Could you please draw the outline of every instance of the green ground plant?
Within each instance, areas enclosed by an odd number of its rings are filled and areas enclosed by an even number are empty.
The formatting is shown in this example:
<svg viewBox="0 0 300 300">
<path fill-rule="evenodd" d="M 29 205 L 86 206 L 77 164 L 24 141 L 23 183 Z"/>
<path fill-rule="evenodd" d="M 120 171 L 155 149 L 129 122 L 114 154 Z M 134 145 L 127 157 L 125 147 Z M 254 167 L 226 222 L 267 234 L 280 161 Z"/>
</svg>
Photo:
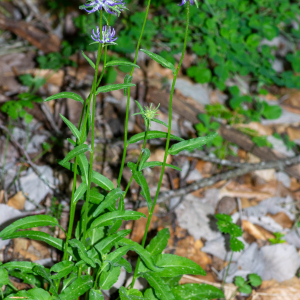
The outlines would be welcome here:
<svg viewBox="0 0 300 300">
<path fill-rule="evenodd" d="M 224 298 L 224 293 L 215 287 L 207 284 L 189 284 L 179 285 L 179 280 L 184 274 L 205 275 L 205 271 L 196 263 L 184 257 L 163 253 L 170 236 L 168 229 L 163 229 L 146 245 L 147 233 L 160 190 L 165 168 L 169 167 L 178 169 L 178 167 L 166 164 L 167 155 L 176 155 L 184 150 L 194 150 L 210 142 L 216 137 L 215 132 L 203 137 L 186 140 L 171 134 L 172 102 L 176 79 L 182 63 L 189 37 L 190 6 L 198 3 L 191 0 L 181 2 L 180 13 L 186 18 L 181 56 L 176 68 L 173 63 L 155 53 L 140 48 L 150 6 L 150 0 L 148 1 L 133 62 L 121 60 L 107 60 L 107 48 L 115 44 L 115 30 L 111 28 L 111 12 L 118 16 L 127 9 L 122 1 L 89 1 L 80 8 L 93 15 L 98 14 L 99 27 L 93 33 L 92 37 L 97 46 L 97 61 L 93 61 L 83 54 L 95 73 L 90 95 L 85 99 L 73 92 L 63 92 L 49 97 L 43 101 L 67 98 L 82 103 L 82 111 L 78 127 L 61 115 L 62 120 L 71 131 L 73 136 L 67 139 L 73 149 L 58 164 L 73 173 L 73 185 L 70 206 L 69 226 L 66 235 L 66 241 L 41 231 L 28 230 L 33 227 L 45 226 L 58 227 L 64 231 L 56 217 L 48 215 L 36 215 L 20 219 L 3 229 L 0 233 L 2 240 L 22 237 L 45 242 L 62 253 L 62 261 L 56 262 L 50 269 L 39 264 L 26 261 L 14 261 L 0 264 L 0 284 L 1 298 L 5 300 L 11 299 L 48 300 L 55 299 L 66 300 L 82 298 L 93 300 L 104 300 L 102 290 L 109 290 L 118 279 L 122 268 L 134 275 L 131 284 L 127 287 L 121 287 L 118 292 L 120 300 L 162 299 L 160 300 L 207 299 Z M 93 169 L 96 99 L 97 94 L 124 89 L 128 99 L 125 124 L 124 149 L 117 186 L 108 178 Z M 139 50 L 164 67 L 172 70 L 174 76 L 169 101 L 169 123 L 165 124 L 156 118 L 158 108 L 143 108 L 137 104 L 145 122 L 145 131 L 129 138 L 127 133 L 129 110 L 130 88 L 134 86 L 132 82 L 134 68 L 140 68 L 136 63 Z M 131 232 L 121 228 L 122 222 L 146 217 L 143 213 L 125 209 L 125 199 L 131 180 L 135 180 L 142 190 L 141 195 L 146 200 L 149 212 L 147 224 L 142 243 L 139 244 L 126 237 Z M 143 146 L 138 161 L 127 164 L 132 173 L 132 178 L 124 191 L 120 186 L 128 145 L 143 141 Z M 125 77 L 123 84 L 112 84 L 102 85 L 102 79 L 109 68 L 120 65 L 130 66 L 131 70 Z M 149 162 L 150 150 L 146 148 L 146 140 L 161 138 L 166 140 L 165 154 L 163 161 Z M 151 198 L 149 187 L 143 173 L 145 167 L 161 166 L 161 172 L 155 197 Z M 34 287 L 28 290 L 17 291 L 10 282 L 9 275 L 18 278 Z M 131 250 L 136 252 L 139 257 L 133 272 L 131 263 L 123 257 Z M 141 277 L 148 281 L 149 287 L 141 291 L 134 288 L 135 281 Z M 168 128 L 168 132 L 150 131 L 151 122 L 159 122 Z M 75 226 L 74 222 L 76 207 L 79 200 L 83 200 L 80 218 Z M 232 233 L 232 247 L 240 247 L 237 233 Z M 100 58 L 103 57 L 103 69 L 99 75 Z M 86 143 L 88 134 L 91 134 L 91 144 Z M 116 47 L 123 48 L 122 41 Z M 82 179 L 77 187 L 78 177 Z"/>
</svg>

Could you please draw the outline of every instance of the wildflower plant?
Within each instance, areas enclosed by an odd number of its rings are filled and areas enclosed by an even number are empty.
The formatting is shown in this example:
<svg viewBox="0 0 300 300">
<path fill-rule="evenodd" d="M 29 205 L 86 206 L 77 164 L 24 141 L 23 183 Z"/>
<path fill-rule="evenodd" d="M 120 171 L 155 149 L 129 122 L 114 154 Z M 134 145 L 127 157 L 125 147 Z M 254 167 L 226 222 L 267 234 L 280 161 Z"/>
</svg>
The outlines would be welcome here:
<svg viewBox="0 0 300 300">
<path fill-rule="evenodd" d="M 73 185 L 70 206 L 69 226 L 66 233 L 54 216 L 46 215 L 36 215 L 17 220 L 0 232 L 0 239 L 10 239 L 22 237 L 45 242 L 63 253 L 62 260 L 53 265 L 50 269 L 36 263 L 17 261 L 0 264 L 0 290 L 2 299 L 16 299 L 67 300 L 83 298 L 91 300 L 104 300 L 102 290 L 108 290 L 117 282 L 122 268 L 134 275 L 129 287 L 119 288 L 119 300 L 159 299 L 163 300 L 202 299 L 224 298 L 223 293 L 215 287 L 207 284 L 189 284 L 179 285 L 179 280 L 184 274 L 197 275 L 206 275 L 205 271 L 196 263 L 184 257 L 163 253 L 170 236 L 169 229 L 163 229 L 146 245 L 147 233 L 159 194 L 165 167 L 179 168 L 166 163 L 167 155 L 175 155 L 184 150 L 191 150 L 201 147 L 216 137 L 216 133 L 207 136 L 186 140 L 171 134 L 172 102 L 176 79 L 182 63 L 187 43 L 189 23 L 189 8 L 193 1 L 186 1 L 184 8 L 187 17 L 183 51 L 177 67 L 160 56 L 147 50 L 141 50 L 151 58 L 165 67 L 171 69 L 174 75 L 169 100 L 169 121 L 167 125 L 156 118 L 158 108 L 143 108 L 137 103 L 145 122 L 145 132 L 139 133 L 128 139 L 127 129 L 128 125 L 130 91 L 134 68 L 138 68 L 137 57 L 150 6 L 150 0 L 148 2 L 145 16 L 133 63 L 121 61 L 107 61 L 107 47 L 115 41 L 115 32 L 109 26 L 111 13 L 119 15 L 126 8 L 123 0 L 93 0 L 80 7 L 89 13 L 100 13 L 100 21 L 97 31 L 93 33 L 93 40 L 98 43 L 96 63 L 82 53 L 95 72 L 90 94 L 84 99 L 74 92 L 64 92 L 48 97 L 45 101 L 66 98 L 82 103 L 82 110 L 78 128 L 62 115 L 61 118 L 71 131 L 74 138 L 67 139 L 73 149 L 58 164 L 73 173 Z M 127 95 L 127 105 L 124 140 L 124 150 L 117 185 L 103 175 L 93 169 L 93 161 L 95 137 L 95 107 L 97 94 L 123 89 Z M 125 209 L 124 200 L 132 180 L 135 180 L 142 190 L 141 194 L 146 201 L 149 211 L 146 228 L 141 245 L 127 238 L 130 230 L 120 229 L 123 221 L 136 220 L 147 217 L 143 213 Z M 137 163 L 127 162 L 133 175 L 124 191 L 120 185 L 128 145 L 139 142 L 143 140 L 143 146 Z M 101 86 L 101 80 L 108 67 L 124 64 L 132 67 L 131 73 L 125 76 L 124 83 Z M 146 141 L 155 138 L 166 138 L 164 161 L 147 162 L 151 152 L 146 147 Z M 161 172 L 155 197 L 151 198 L 148 184 L 143 174 L 144 167 L 161 166 Z M 54 237 L 47 233 L 28 229 L 40 226 L 59 227 L 67 235 L 65 240 Z M 33 287 L 29 290 L 17 291 L 10 281 L 9 276 L 17 277 Z M 124 257 L 128 251 L 135 251 L 139 256 L 133 272 L 131 264 Z M 141 291 L 134 288 L 135 282 L 140 276 L 149 282 L 149 287 Z M 168 132 L 148 130 L 152 121 L 160 123 L 167 127 Z M 80 219 L 75 226 L 74 221 L 76 206 L 80 200 L 84 200 Z M 104 55 L 102 72 L 98 72 L 100 60 Z M 81 176 L 81 184 L 77 186 L 77 176 Z M 87 137 L 90 132 L 91 144 L 87 144 Z M 85 154 L 90 151 L 89 160 Z M 171 138 L 175 142 L 170 146 Z"/>
</svg>

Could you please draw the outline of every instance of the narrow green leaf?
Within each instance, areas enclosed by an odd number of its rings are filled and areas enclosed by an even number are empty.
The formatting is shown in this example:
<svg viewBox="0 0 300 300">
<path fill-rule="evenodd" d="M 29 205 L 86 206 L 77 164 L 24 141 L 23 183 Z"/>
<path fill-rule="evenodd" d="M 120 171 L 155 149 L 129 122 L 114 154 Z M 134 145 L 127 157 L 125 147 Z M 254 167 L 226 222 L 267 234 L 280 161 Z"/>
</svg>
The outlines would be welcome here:
<svg viewBox="0 0 300 300">
<path fill-rule="evenodd" d="M 119 261 L 115 263 L 114 262 L 114 266 L 118 266 L 122 267 L 127 271 L 125 272 L 132 273 L 132 269 L 131 265 L 125 258 L 121 257 Z"/>
<path fill-rule="evenodd" d="M 139 244 L 129 239 L 124 238 L 117 243 L 122 246 L 127 246 L 125 245 L 131 246 L 132 250 L 133 250 L 140 256 L 142 260 L 149 269 L 156 272 L 161 271 L 161 269 L 156 266 L 155 265 L 152 258 L 152 255 L 145 249 Z"/>
<path fill-rule="evenodd" d="M 158 119 L 155 118 L 150 121 L 152 121 L 162 125 L 168 128 L 168 125 L 164 122 Z"/>
<path fill-rule="evenodd" d="M 96 209 L 93 214 L 93 217 L 97 217 L 100 214 L 108 207 L 115 204 L 119 197 L 120 197 L 125 193 L 119 187 L 115 189 L 108 193 L 104 200 L 101 203 Z"/>
<path fill-rule="evenodd" d="M 2 265 L 2 267 L 6 268 L 9 271 L 18 270 L 24 273 L 33 273 L 33 268 L 36 264 L 31 262 L 25 261 L 15 261 L 13 262 L 9 262 Z"/>
<path fill-rule="evenodd" d="M 147 135 L 147 139 L 163 138 L 167 138 L 167 134 L 166 132 L 156 131 L 149 131 Z M 145 134 L 145 132 L 141 132 L 143 133 L 139 133 L 133 136 L 129 139 L 128 144 L 132 144 L 137 142 L 140 141 L 144 140 Z M 180 141 L 184 141 L 185 140 L 181 138 L 171 134 L 170 138 L 176 140 Z"/>
<path fill-rule="evenodd" d="M 74 204 L 78 202 L 82 197 L 87 190 L 87 184 L 84 182 L 82 182 L 76 190 L 74 196 L 73 202 Z"/>
<path fill-rule="evenodd" d="M 50 272 L 55 272 L 58 274 L 51 275 L 50 278 L 54 280 L 55 279 L 60 279 L 66 276 L 72 272 L 74 265 L 74 263 L 70 261 L 63 261 L 56 264 L 51 267 Z"/>
<path fill-rule="evenodd" d="M 23 283 L 29 284 L 34 286 L 35 287 L 42 287 L 42 282 L 36 276 L 36 275 L 26 273 L 18 271 L 9 271 L 9 275 L 20 279 L 24 282 Z"/>
<path fill-rule="evenodd" d="M 217 135 L 217 133 L 213 133 L 215 134 L 211 134 L 205 137 L 200 137 L 188 140 L 172 145 L 169 150 L 168 153 L 172 155 L 175 155 L 179 153 L 184 150 L 186 150 L 191 151 L 200 147 L 206 144 L 214 139 Z"/>
<path fill-rule="evenodd" d="M 144 298 L 148 300 L 159 300 L 159 298 L 157 298 L 154 292 L 153 288 L 149 288 L 145 290 L 144 294 Z"/>
<path fill-rule="evenodd" d="M 159 277 L 158 277 L 153 274 L 145 273 L 143 276 L 148 282 L 155 292 L 155 295 L 161 300 L 175 300 L 175 298 L 169 286 Z"/>
<path fill-rule="evenodd" d="M 159 55 L 156 54 L 144 49 L 141 49 L 139 50 L 143 52 L 158 63 L 162 65 L 164 67 L 172 70 L 173 74 L 175 74 L 176 70 L 174 65 Z"/>
<path fill-rule="evenodd" d="M 50 300 L 54 298 L 48 293 L 48 292 L 41 288 L 35 288 L 27 291 L 27 294 L 34 299 L 39 300 Z"/>
<path fill-rule="evenodd" d="M 149 159 L 150 155 L 151 154 L 149 149 L 147 148 L 146 148 L 142 150 L 143 154 L 139 164 L 138 169 L 140 172 L 143 168 L 143 166 L 148 159 Z"/>
<path fill-rule="evenodd" d="M 81 154 L 77 156 L 78 160 L 78 164 L 80 168 L 81 174 L 81 175 L 86 183 L 88 183 L 89 164 L 87 159 L 84 153 Z"/>
<path fill-rule="evenodd" d="M 76 146 L 76 142 L 73 140 L 69 138 L 67 138 L 67 141 L 74 146 Z"/>
<path fill-rule="evenodd" d="M 11 234 L 1 238 L 3 239 L 7 239 L 20 238 L 18 237 L 33 239 L 33 240 L 37 240 L 45 242 L 51 246 L 52 246 L 62 251 L 63 251 L 63 241 L 60 239 L 53 237 L 49 234 L 43 232 L 37 231 L 33 231 L 27 230 L 29 231 L 19 231 Z"/>
<path fill-rule="evenodd" d="M 123 256 L 131 249 L 131 246 L 123 246 L 125 247 L 121 247 L 112 252 L 108 255 L 107 256 L 101 268 L 103 270 L 105 270 L 108 265 L 116 262 Z"/>
<path fill-rule="evenodd" d="M 126 61 L 119 61 L 113 60 L 115 61 L 111 61 L 106 63 L 106 67 L 117 66 L 121 65 L 122 66 L 131 66 L 136 68 L 140 68 L 139 66 L 133 63 Z"/>
<path fill-rule="evenodd" d="M 61 293 L 73 282 L 77 279 L 77 271 L 76 273 L 72 273 L 67 277 L 69 278 L 64 279 L 63 282 L 63 286 L 61 292 Z"/>
<path fill-rule="evenodd" d="M 115 84 L 103 86 L 98 88 L 96 92 L 96 96 L 97 95 L 100 93 L 110 92 L 111 91 L 123 89 L 135 86 L 135 84 L 129 83 L 125 83 L 121 84 Z"/>
<path fill-rule="evenodd" d="M 103 270 L 100 277 L 100 285 L 101 289 L 105 290 L 109 290 L 112 286 L 112 285 L 116 283 L 118 279 L 121 272 L 121 267 L 113 267 L 108 271 Z"/>
<path fill-rule="evenodd" d="M 155 255 L 161 254 L 166 247 L 169 239 L 170 237 L 170 233 L 168 228 L 163 228 L 165 229 L 160 230 L 157 234 L 150 242 L 146 249 L 150 254 L 154 256 Z"/>
<path fill-rule="evenodd" d="M 114 190 L 114 184 L 107 178 L 101 174 L 95 171 L 92 171 L 92 182 L 93 182 L 103 188 L 103 189 L 111 191 L 113 188 Z"/>
<path fill-rule="evenodd" d="M 186 274 L 197 275 L 201 275 L 205 276 L 207 274 L 206 273 L 198 264 L 187 258 L 175 255 L 169 254 L 161 254 L 156 257 L 155 262 L 156 266 L 162 268 L 161 271 L 154 273 L 158 276 L 163 277 L 173 277 Z"/>
<path fill-rule="evenodd" d="M 84 275 L 78 278 L 74 281 L 65 289 L 63 291 L 60 295 L 61 300 L 67 300 L 76 299 L 92 288 L 93 284 L 93 278 L 89 275 Z"/>
<path fill-rule="evenodd" d="M 84 101 L 82 98 L 82 97 L 75 93 L 71 92 L 62 92 L 60 93 L 59 93 L 55 95 L 49 97 L 44 100 L 44 102 L 48 101 L 53 100 L 64 98 L 66 98 L 73 99 L 73 100 L 81 102 L 83 105 Z"/>
<path fill-rule="evenodd" d="M 0 270 L 0 288 L 2 288 L 2 286 L 7 285 L 9 282 L 9 277 L 8 272 L 5 268 L 1 267 Z"/>
<path fill-rule="evenodd" d="M 95 228 L 90 231 L 87 235 L 87 240 L 88 244 L 85 246 L 89 246 L 93 245 L 98 242 L 106 236 L 106 233 L 104 231 L 104 227 L 100 227 L 102 228 Z M 94 249 L 93 247 L 92 249 Z"/>
<path fill-rule="evenodd" d="M 72 248 L 76 248 L 81 259 L 85 261 L 86 263 L 94 268 L 96 267 L 96 265 L 94 261 L 90 258 L 88 257 L 86 248 L 85 247 L 81 241 L 74 239 L 73 239 L 69 241 L 69 245 L 70 244 Z"/>
<path fill-rule="evenodd" d="M 124 78 L 124 84 L 127 84 L 132 82 L 133 76 L 131 76 L 128 74 L 126 74 Z M 124 96 L 126 96 L 128 92 L 128 88 L 124 88 Z"/>
<path fill-rule="evenodd" d="M 104 199 L 106 197 L 99 192 L 97 187 L 93 187 L 90 191 L 90 193 L 89 202 L 95 204 L 100 204 Z"/>
<path fill-rule="evenodd" d="M 115 244 L 116 243 L 124 237 L 128 235 L 131 231 L 130 229 L 128 230 L 122 230 L 112 235 L 105 238 L 98 243 L 94 246 L 102 255 L 108 253 Z"/>
<path fill-rule="evenodd" d="M 0 232 L 0 237 L 2 238 L 6 236 L 11 234 L 17 230 L 22 229 L 26 229 L 34 227 L 47 226 L 59 226 L 59 224 L 56 218 L 46 215 L 34 215 L 36 216 L 32 216 L 26 217 L 16 221 L 10 225 Z"/>
<path fill-rule="evenodd" d="M 79 140 L 80 140 L 80 133 L 79 131 L 76 127 L 76 126 L 71 123 L 73 122 L 71 122 L 66 118 L 62 115 L 60 113 L 60 116 L 65 123 L 69 128 L 75 137 Z"/>
<path fill-rule="evenodd" d="M 88 145 L 84 144 L 76 146 L 73 150 L 70 151 L 62 161 L 62 163 L 66 162 L 79 155 L 86 152 L 87 151 L 91 151 L 91 150 Z"/>
<path fill-rule="evenodd" d="M 149 167 L 150 168 L 158 166 L 160 167 L 164 164 L 162 162 L 156 161 L 152 161 L 150 162 L 146 162 L 143 166 L 141 170 L 142 170 Z M 182 169 L 176 166 L 170 164 L 166 164 L 166 167 L 169 167 L 176 170 L 181 171 L 182 171 Z"/>
<path fill-rule="evenodd" d="M 144 114 L 145 112 L 143 108 L 139 102 L 135 100 L 136 103 L 141 113 Z"/>
<path fill-rule="evenodd" d="M 85 54 L 83 51 L 81 51 L 83 56 L 84 56 L 84 57 L 92 67 L 94 69 L 95 69 L 95 65 L 93 61 L 87 56 Z"/>
<path fill-rule="evenodd" d="M 89 292 L 89 300 L 104 300 L 103 294 L 102 294 L 101 290 L 97 290 L 91 289 Z"/>
<path fill-rule="evenodd" d="M 132 289 L 128 290 L 122 286 L 119 290 L 120 299 L 123 300 L 145 300 L 141 292 L 135 289 Z"/>
<path fill-rule="evenodd" d="M 135 180 L 142 189 L 142 194 L 143 196 L 146 200 L 149 211 L 152 205 L 152 199 L 151 199 L 149 187 L 146 180 L 141 171 L 137 171 L 137 168 L 135 164 L 131 162 L 128 162 L 128 166 L 131 170 L 134 178 Z"/>
<path fill-rule="evenodd" d="M 134 211 L 115 211 L 113 212 L 109 212 L 103 215 L 102 215 L 93 221 L 91 225 L 89 230 L 90 230 L 97 227 L 104 226 L 112 225 L 114 222 L 115 221 L 119 219 L 124 220 L 136 220 L 142 217 L 147 217 L 142 213 Z"/>
<path fill-rule="evenodd" d="M 177 286 L 173 288 L 172 287 L 172 292 L 175 296 L 176 300 L 190 300 L 209 299 L 218 299 L 225 298 L 225 297 L 222 291 L 215 287 L 211 285 L 206 284 L 202 284 L 190 283 L 191 284 L 186 284 Z"/>
</svg>

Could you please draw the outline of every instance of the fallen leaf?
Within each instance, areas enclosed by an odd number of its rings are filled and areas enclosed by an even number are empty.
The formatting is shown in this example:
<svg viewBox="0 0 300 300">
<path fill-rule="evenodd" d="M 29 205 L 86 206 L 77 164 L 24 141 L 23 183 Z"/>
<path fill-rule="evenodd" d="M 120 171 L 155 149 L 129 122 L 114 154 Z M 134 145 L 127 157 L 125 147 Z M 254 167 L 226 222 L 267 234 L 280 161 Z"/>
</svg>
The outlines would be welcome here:
<svg viewBox="0 0 300 300">
<path fill-rule="evenodd" d="M 290 219 L 284 212 L 278 212 L 278 213 L 273 215 L 268 213 L 268 214 L 266 215 L 270 217 L 284 228 L 291 228 L 293 226 L 293 222 Z"/>
<path fill-rule="evenodd" d="M 299 139 L 300 139 L 300 128 L 290 127 L 287 128 L 287 133 L 289 137 L 289 139 L 293 141 Z"/>
<path fill-rule="evenodd" d="M 160 161 L 160 162 L 164 160 L 164 158 L 165 150 L 164 150 L 160 148 L 151 153 L 150 157 L 149 157 L 148 161 Z M 165 161 L 169 164 L 171 164 L 172 160 L 171 154 L 167 156 L 167 161 Z"/>
<path fill-rule="evenodd" d="M 291 279 L 281 282 L 280 283 L 275 280 L 263 281 L 262 285 L 261 286 L 258 290 L 256 294 L 256 300 L 269 300 L 273 299 L 288 300 L 298 300 L 300 299 L 299 294 L 300 296 L 300 283 L 299 278 L 295 277 L 291 278 Z"/>
<path fill-rule="evenodd" d="M 251 122 L 247 124 L 238 124 L 233 127 L 238 128 L 246 128 L 254 130 L 260 135 L 262 136 L 265 135 L 271 135 L 273 134 L 273 130 L 270 126 L 262 125 L 261 123 L 257 122 Z"/>
<path fill-rule="evenodd" d="M 4 190 L 1 190 L 0 193 L 0 203 L 4 203 Z"/>
<path fill-rule="evenodd" d="M 50 256 L 50 254 L 47 244 L 39 241 L 31 240 L 31 245 L 40 253 L 40 257 L 45 258 L 51 257 Z"/>
<path fill-rule="evenodd" d="M 24 196 L 22 191 L 19 191 L 18 193 L 13 196 L 13 197 L 8 200 L 7 205 L 19 210 L 25 209 L 24 208 L 25 203 L 26 199 L 25 196 Z"/>
<path fill-rule="evenodd" d="M 274 235 L 270 233 L 266 230 L 261 227 L 257 226 L 246 220 L 242 220 L 242 227 L 244 231 L 248 233 L 256 239 L 261 240 L 267 240 L 270 238 L 274 238 Z"/>
</svg>

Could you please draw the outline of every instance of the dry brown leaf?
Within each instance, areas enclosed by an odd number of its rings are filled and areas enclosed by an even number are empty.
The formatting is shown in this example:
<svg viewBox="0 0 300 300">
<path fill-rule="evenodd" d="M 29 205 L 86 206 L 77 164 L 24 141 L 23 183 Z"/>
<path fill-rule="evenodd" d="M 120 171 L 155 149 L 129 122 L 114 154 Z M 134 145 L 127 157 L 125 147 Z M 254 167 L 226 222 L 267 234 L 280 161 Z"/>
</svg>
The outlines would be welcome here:
<svg viewBox="0 0 300 300">
<path fill-rule="evenodd" d="M 139 243 L 142 241 L 146 226 L 147 222 L 147 218 L 141 218 L 138 220 L 133 222 L 129 222 L 126 226 L 126 229 L 132 229 L 131 235 L 131 239 L 136 242 Z M 152 231 L 154 223 L 157 221 L 157 217 L 155 215 L 158 211 L 159 207 L 157 204 L 154 209 L 153 215 L 149 226 L 148 231 Z M 149 212 L 147 206 L 142 208 L 139 208 L 138 211 L 144 213 L 148 218 Z"/>
<path fill-rule="evenodd" d="M 254 174 L 262 179 L 267 182 L 274 180 L 275 180 L 275 169 L 269 169 L 267 170 L 258 170 L 253 172 Z"/>
<path fill-rule="evenodd" d="M 7 205 L 19 210 L 25 209 L 24 208 L 24 207 L 26 199 L 21 191 L 18 192 L 18 193 L 13 196 L 13 197 L 8 200 Z"/>
<path fill-rule="evenodd" d="M 279 212 L 278 214 L 272 215 L 268 213 L 268 214 L 266 215 L 270 217 L 284 228 L 291 228 L 293 225 L 293 223 L 287 215 L 283 212 Z"/>
<path fill-rule="evenodd" d="M 151 154 L 149 158 L 148 161 L 163 161 L 164 159 L 165 150 L 159 148 L 159 149 L 155 150 L 157 151 L 151 152 Z M 172 159 L 171 155 L 168 155 L 167 158 L 167 162 L 169 165 L 172 161 Z"/>
<path fill-rule="evenodd" d="M 194 238 L 191 236 L 187 236 L 186 238 L 179 240 L 176 246 L 175 254 L 179 256 L 185 257 L 195 262 L 199 265 L 204 269 L 206 269 L 207 265 L 211 264 L 212 262 L 210 257 L 205 253 L 200 250 L 201 247 L 203 247 L 203 243 L 199 240 L 200 241 L 194 241 Z"/>
<path fill-rule="evenodd" d="M 300 283 L 299 278 L 295 277 L 291 279 L 280 283 L 274 280 L 275 279 L 268 281 L 263 281 L 262 285 L 261 286 L 257 292 L 257 295 L 255 295 L 255 300 L 300 300 Z"/>
<path fill-rule="evenodd" d="M 51 257 L 50 256 L 50 254 L 47 244 L 39 241 L 31 240 L 31 245 L 40 253 L 40 257 L 45 258 Z"/>
<path fill-rule="evenodd" d="M 260 124 L 262 123 L 256 122 L 251 122 L 247 124 L 238 124 L 233 127 L 238 128 L 248 128 L 254 130 L 260 135 L 272 135 L 273 133 L 273 129 L 271 127 Z"/>
<path fill-rule="evenodd" d="M 0 203 L 4 203 L 4 190 L 0 190 Z"/>
<path fill-rule="evenodd" d="M 258 226 L 253 224 L 250 222 L 246 220 L 242 220 L 242 227 L 244 231 L 248 233 L 256 239 L 261 240 L 267 240 L 271 238 L 274 238 L 274 235 Z"/>
<path fill-rule="evenodd" d="M 14 240 L 14 255 L 15 257 L 19 257 L 21 256 L 26 259 L 28 259 L 32 261 L 35 261 L 39 259 L 40 257 L 33 253 L 29 250 L 30 246 L 30 240 L 23 238 L 17 238 L 15 239 Z"/>
<path fill-rule="evenodd" d="M 289 137 L 289 139 L 293 141 L 297 139 L 300 139 L 300 128 L 290 127 L 287 128 L 287 133 Z"/>
<path fill-rule="evenodd" d="M 14 280 L 10 277 L 10 281 L 12 282 L 13 286 L 19 290 L 29 289 L 32 287 L 28 284 L 26 284 L 22 282 L 18 282 Z"/>
</svg>

